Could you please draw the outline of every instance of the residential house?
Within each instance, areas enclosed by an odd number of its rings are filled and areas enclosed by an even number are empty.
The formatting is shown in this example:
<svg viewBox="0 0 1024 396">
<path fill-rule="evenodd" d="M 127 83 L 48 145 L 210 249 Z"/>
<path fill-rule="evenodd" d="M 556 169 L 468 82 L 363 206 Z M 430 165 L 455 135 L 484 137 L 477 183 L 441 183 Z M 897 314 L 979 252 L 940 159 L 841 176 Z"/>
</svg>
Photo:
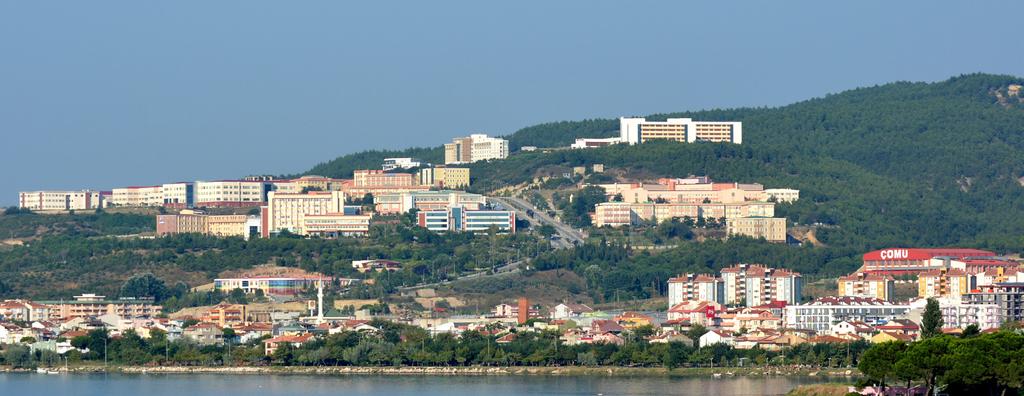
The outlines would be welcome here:
<svg viewBox="0 0 1024 396">
<path fill-rule="evenodd" d="M 730 333 L 720 330 L 710 330 L 699 338 L 699 347 L 704 347 L 717 344 L 723 344 L 731 346 L 735 346 L 735 337 Z"/>
<path fill-rule="evenodd" d="M 313 334 L 309 333 L 297 335 L 283 335 L 268 339 L 264 341 L 265 349 L 265 356 L 271 356 L 280 347 L 284 345 L 289 344 L 297 348 L 313 339 Z"/>
</svg>

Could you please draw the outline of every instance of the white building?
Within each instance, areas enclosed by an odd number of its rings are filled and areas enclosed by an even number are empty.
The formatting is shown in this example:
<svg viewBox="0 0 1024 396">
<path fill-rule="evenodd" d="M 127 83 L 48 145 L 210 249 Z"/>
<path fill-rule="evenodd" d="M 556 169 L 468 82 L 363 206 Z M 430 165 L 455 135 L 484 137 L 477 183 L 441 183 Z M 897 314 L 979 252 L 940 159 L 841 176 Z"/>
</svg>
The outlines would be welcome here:
<svg viewBox="0 0 1024 396">
<path fill-rule="evenodd" d="M 267 205 L 263 211 L 263 217 L 264 227 L 262 231 L 264 237 L 286 230 L 296 234 L 305 235 L 306 216 L 322 216 L 332 214 L 344 214 L 344 193 L 337 191 L 321 192 L 317 190 L 303 194 L 269 192 Z"/>
<path fill-rule="evenodd" d="M 730 334 L 724 331 L 718 330 L 710 330 L 699 338 L 699 345 L 701 348 L 717 344 L 723 344 L 732 346 L 735 345 L 735 338 Z"/>
<path fill-rule="evenodd" d="M 958 297 L 941 297 L 936 299 L 942 312 L 943 328 L 958 328 L 963 329 L 972 324 L 976 325 L 982 330 L 1001 327 L 1000 306 L 994 303 L 974 303 L 966 302 Z M 912 320 L 921 321 L 928 299 L 921 298 L 910 302 L 911 310 L 910 316 Z"/>
<path fill-rule="evenodd" d="M 631 118 L 621 117 L 620 122 L 620 141 L 633 145 L 652 140 L 668 140 L 691 143 L 699 141 L 714 142 L 720 142 L 742 144 L 742 122 L 727 122 L 695 121 L 689 118 L 670 118 L 665 121 L 648 121 L 644 118 Z"/>
<path fill-rule="evenodd" d="M 601 147 L 622 143 L 622 139 L 619 137 L 613 137 L 609 138 L 577 138 L 574 143 L 570 145 L 570 148 L 575 149 L 583 149 Z"/>
<path fill-rule="evenodd" d="M 424 163 L 421 160 L 409 157 L 404 157 L 400 158 L 384 158 L 382 166 L 382 170 L 387 171 L 397 169 L 406 169 L 418 167 L 423 166 Z"/>
<path fill-rule="evenodd" d="M 196 200 L 195 207 L 228 207 L 259 206 L 266 201 L 266 193 L 270 190 L 271 182 L 239 180 L 223 180 L 219 181 L 199 181 L 195 183 Z"/>
<path fill-rule="evenodd" d="M 465 137 L 453 139 L 452 143 L 445 144 L 445 164 L 451 164 L 468 163 L 486 160 L 499 159 L 507 158 L 509 154 L 509 142 L 504 139 L 488 137 L 486 134 L 472 134 L 468 137 Z"/>
<path fill-rule="evenodd" d="M 782 203 L 789 203 L 798 201 L 799 199 L 800 190 L 795 189 L 783 188 L 773 188 L 769 189 L 764 189 L 764 192 L 767 196 L 769 200 L 774 199 L 775 202 Z"/>
<path fill-rule="evenodd" d="M 43 191 L 19 192 L 19 208 L 37 211 L 50 211 L 87 210 L 100 208 L 103 205 L 101 196 L 98 191 L 82 190 L 80 191 Z"/>
<path fill-rule="evenodd" d="M 161 189 L 163 198 L 162 205 L 166 207 L 183 208 L 190 208 L 194 206 L 195 200 L 195 185 L 191 182 L 180 182 L 174 183 L 163 184 Z"/>
<path fill-rule="evenodd" d="M 815 331 L 821 333 L 829 331 L 832 325 L 844 321 L 853 321 L 862 322 L 872 325 L 884 323 L 896 319 L 902 319 L 906 318 L 911 309 L 911 305 L 899 305 L 883 300 L 875 298 L 851 297 L 823 297 L 809 303 L 798 305 L 789 305 L 785 307 L 785 327 L 790 328 Z"/>
<path fill-rule="evenodd" d="M 112 189 L 110 200 L 106 203 L 110 206 L 125 207 L 162 206 L 164 197 L 162 184 L 154 186 L 133 186 L 117 188 Z"/>
</svg>

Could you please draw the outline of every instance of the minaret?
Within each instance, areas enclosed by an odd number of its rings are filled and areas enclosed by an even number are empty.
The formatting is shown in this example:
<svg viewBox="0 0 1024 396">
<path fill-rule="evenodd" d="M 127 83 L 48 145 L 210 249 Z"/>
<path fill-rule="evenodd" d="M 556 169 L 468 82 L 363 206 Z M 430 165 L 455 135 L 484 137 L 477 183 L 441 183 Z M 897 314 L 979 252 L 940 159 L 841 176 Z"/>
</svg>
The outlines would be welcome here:
<svg viewBox="0 0 1024 396">
<path fill-rule="evenodd" d="M 323 283 L 321 277 L 318 282 L 318 302 L 317 306 L 318 310 L 317 319 L 317 324 L 320 324 L 324 322 L 323 317 L 324 310 L 323 307 Z"/>
</svg>

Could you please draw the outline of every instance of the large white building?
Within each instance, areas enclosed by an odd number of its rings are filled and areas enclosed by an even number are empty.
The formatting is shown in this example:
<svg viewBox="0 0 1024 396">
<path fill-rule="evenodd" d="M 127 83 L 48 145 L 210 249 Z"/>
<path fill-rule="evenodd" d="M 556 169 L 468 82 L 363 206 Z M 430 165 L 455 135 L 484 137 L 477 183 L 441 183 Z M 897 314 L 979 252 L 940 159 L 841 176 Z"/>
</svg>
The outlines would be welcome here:
<svg viewBox="0 0 1024 396">
<path fill-rule="evenodd" d="M 469 210 L 477 210 L 486 204 L 486 199 L 483 195 L 451 190 L 444 190 L 440 191 L 418 191 L 381 194 L 374 196 L 375 212 L 382 214 L 406 213 L 413 209 L 422 210 L 443 210 L 455 206 L 462 207 Z"/>
<path fill-rule="evenodd" d="M 509 154 L 509 144 L 508 140 L 489 137 L 485 134 L 472 134 L 468 137 L 456 138 L 451 143 L 445 144 L 445 164 L 453 164 L 468 163 L 486 160 L 499 159 L 507 158 Z"/>
<path fill-rule="evenodd" d="M 384 158 L 382 165 L 382 170 L 387 171 L 397 169 L 405 169 L 419 167 L 424 165 L 424 162 L 418 159 L 413 158 L 409 157 L 402 157 L 400 158 Z"/>
<path fill-rule="evenodd" d="M 885 323 L 892 320 L 906 318 L 912 307 L 906 304 L 901 305 L 875 298 L 851 297 L 823 297 L 809 303 L 797 305 L 789 305 L 785 307 L 785 327 L 796 329 L 811 330 L 821 333 L 828 332 L 833 325 L 843 321 L 858 321 L 873 325 Z"/>
<path fill-rule="evenodd" d="M 691 143 L 700 141 L 711 142 L 720 142 L 742 144 L 742 122 L 695 121 L 689 118 L 670 118 L 665 121 L 648 121 L 644 118 L 631 118 L 621 117 L 620 122 L 620 140 L 631 145 L 642 143 L 652 140 L 668 140 Z"/>
<path fill-rule="evenodd" d="M 133 186 L 116 188 L 112 189 L 110 200 L 106 203 L 110 206 L 125 207 L 152 206 L 163 206 L 163 185 L 156 185 L 154 186 Z"/>
<path fill-rule="evenodd" d="M 269 192 L 267 205 L 263 211 L 263 219 L 264 225 L 262 231 L 265 237 L 285 230 L 304 236 L 305 217 L 310 216 L 319 216 L 344 213 L 344 194 L 340 191 L 333 191 L 325 192 L 313 191 L 304 194 Z"/>
<path fill-rule="evenodd" d="M 195 186 L 195 207 L 228 207 L 259 206 L 266 202 L 266 196 L 271 187 L 271 182 L 242 180 L 223 180 L 219 181 L 196 181 Z"/>
<path fill-rule="evenodd" d="M 417 211 L 417 222 L 420 226 L 436 232 L 454 231 L 465 232 L 488 232 L 493 226 L 499 232 L 515 233 L 515 212 L 502 210 L 468 210 L 459 206 L 453 206 L 445 209 Z"/>
<path fill-rule="evenodd" d="M 19 192 L 19 208 L 37 211 L 54 211 L 83 210 L 96 209 L 102 207 L 101 197 L 98 191 L 82 190 L 80 191 L 43 191 Z"/>
</svg>

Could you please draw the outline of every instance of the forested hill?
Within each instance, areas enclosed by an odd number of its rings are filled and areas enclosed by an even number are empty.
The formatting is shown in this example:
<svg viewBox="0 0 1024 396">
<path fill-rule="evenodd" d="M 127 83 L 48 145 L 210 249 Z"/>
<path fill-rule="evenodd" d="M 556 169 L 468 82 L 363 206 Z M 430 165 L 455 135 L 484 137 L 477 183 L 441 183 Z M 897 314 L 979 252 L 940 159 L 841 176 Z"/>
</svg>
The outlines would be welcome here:
<svg viewBox="0 0 1024 396">
<path fill-rule="evenodd" d="M 769 186 L 800 188 L 804 199 L 795 205 L 779 207 L 780 213 L 801 224 L 824 223 L 818 237 L 822 242 L 856 251 L 884 246 L 979 246 L 1005 251 L 1024 249 L 1024 192 L 1019 181 L 1024 172 L 1024 103 L 1020 96 L 1012 96 L 1009 87 L 1024 82 L 1017 77 L 973 74 L 934 83 L 896 83 L 857 89 L 776 108 L 750 108 L 653 115 L 648 118 L 687 117 L 704 120 L 738 120 L 744 123 L 744 145 L 658 143 L 550 153 L 520 153 L 502 161 L 473 164 L 474 190 L 485 191 L 531 179 L 538 168 L 548 165 L 582 165 L 599 163 L 653 177 L 705 174 L 719 180 L 761 182 Z M 578 136 L 609 136 L 617 133 L 617 119 L 542 124 L 522 129 L 509 137 L 513 147 L 528 145 L 547 147 L 568 145 Z M 335 177 L 349 177 L 352 168 L 378 165 L 380 158 L 358 154 L 339 158 L 315 168 L 310 172 Z M 439 156 L 440 148 L 421 151 Z"/>
</svg>

